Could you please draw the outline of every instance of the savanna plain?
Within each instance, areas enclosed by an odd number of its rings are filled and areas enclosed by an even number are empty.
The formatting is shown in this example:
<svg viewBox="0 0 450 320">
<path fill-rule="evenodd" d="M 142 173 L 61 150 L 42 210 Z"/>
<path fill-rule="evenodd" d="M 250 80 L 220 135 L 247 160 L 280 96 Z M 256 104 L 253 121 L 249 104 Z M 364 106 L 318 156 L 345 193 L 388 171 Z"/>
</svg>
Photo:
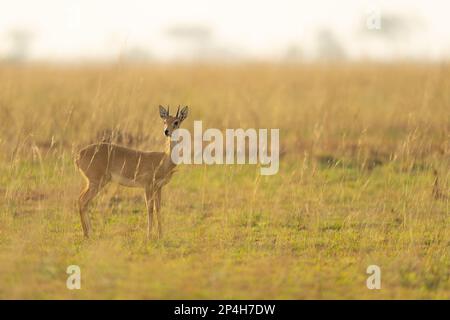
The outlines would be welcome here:
<svg viewBox="0 0 450 320">
<path fill-rule="evenodd" d="M 450 299 L 450 66 L 446 64 L 327 64 L 294 65 L 272 64 L 205 65 L 118 65 L 59 66 L 55 65 L 0 65 L 0 299 L 45 299 L 215 299 L 359 299 Z M 203 128 L 280 128 L 280 168 L 278 174 L 261 177 L 258 165 L 180 165 L 169 184 L 163 188 L 162 207 L 164 234 L 162 239 L 146 237 L 146 210 L 142 191 L 110 185 L 94 200 L 89 209 L 93 227 L 93 237 L 84 240 L 76 204 L 84 181 L 72 162 L 75 152 L 89 143 L 104 140 L 143 150 L 163 151 L 164 145 L 163 127 L 158 110 L 158 104 L 169 105 L 173 111 L 179 105 L 188 105 L 191 112 L 182 127 L 192 130 L 194 120 L 203 120 Z M 66 267 L 77 264 L 81 269 L 81 290 L 67 290 Z M 369 290 L 366 285 L 368 265 L 378 265 L 381 271 L 381 290 Z"/>
</svg>

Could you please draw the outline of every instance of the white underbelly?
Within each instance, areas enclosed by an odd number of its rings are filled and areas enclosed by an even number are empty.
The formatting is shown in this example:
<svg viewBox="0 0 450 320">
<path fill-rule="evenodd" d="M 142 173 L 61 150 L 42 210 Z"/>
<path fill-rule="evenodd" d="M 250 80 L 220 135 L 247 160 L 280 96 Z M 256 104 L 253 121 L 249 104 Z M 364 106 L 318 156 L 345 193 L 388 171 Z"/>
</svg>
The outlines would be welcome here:
<svg viewBox="0 0 450 320">
<path fill-rule="evenodd" d="M 124 186 L 131 187 L 142 187 L 142 184 L 141 184 L 137 181 L 134 179 L 130 179 L 117 174 L 111 174 L 111 179 L 112 181 Z"/>
</svg>

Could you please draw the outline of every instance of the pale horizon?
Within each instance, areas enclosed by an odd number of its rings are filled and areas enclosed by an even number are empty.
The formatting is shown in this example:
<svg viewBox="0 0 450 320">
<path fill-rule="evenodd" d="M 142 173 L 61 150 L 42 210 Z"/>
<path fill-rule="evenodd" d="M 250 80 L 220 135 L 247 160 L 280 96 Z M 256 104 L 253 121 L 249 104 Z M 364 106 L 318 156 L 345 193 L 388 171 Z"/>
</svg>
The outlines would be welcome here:
<svg viewBox="0 0 450 320">
<path fill-rule="evenodd" d="M 450 24 L 447 17 L 450 7 L 446 1 L 435 1 L 431 4 L 425 1 L 362 1 L 349 0 L 339 3 L 323 0 L 316 1 L 312 4 L 304 1 L 250 1 L 242 3 L 235 0 L 224 2 L 197 0 L 187 2 L 172 0 L 164 2 L 146 1 L 66 1 L 44 0 L 37 2 L 20 0 L 3 5 L 0 14 L 0 60 L 14 58 L 35 61 L 73 62 L 87 60 L 114 61 L 124 57 L 136 60 L 154 61 L 195 60 L 217 60 L 224 61 L 247 60 L 294 60 L 307 61 L 323 58 L 354 60 L 368 59 L 385 61 L 402 59 L 430 61 L 448 60 L 450 56 Z M 381 19 L 381 30 L 369 30 L 366 26 L 367 17 L 372 9 L 379 10 Z"/>
</svg>

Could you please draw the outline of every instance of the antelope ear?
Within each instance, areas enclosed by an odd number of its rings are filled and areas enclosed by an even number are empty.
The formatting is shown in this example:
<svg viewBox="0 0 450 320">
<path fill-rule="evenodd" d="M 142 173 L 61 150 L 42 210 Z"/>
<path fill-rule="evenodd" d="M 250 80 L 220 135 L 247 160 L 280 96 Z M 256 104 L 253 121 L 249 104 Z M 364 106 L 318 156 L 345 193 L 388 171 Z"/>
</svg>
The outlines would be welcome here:
<svg viewBox="0 0 450 320">
<path fill-rule="evenodd" d="M 181 122 L 182 121 L 186 119 L 188 115 L 188 106 L 185 106 L 180 112 L 178 118 L 179 118 Z"/>
<path fill-rule="evenodd" d="M 169 115 L 168 109 L 167 111 L 163 106 L 160 105 L 159 108 L 160 116 L 162 119 L 166 119 Z"/>
</svg>

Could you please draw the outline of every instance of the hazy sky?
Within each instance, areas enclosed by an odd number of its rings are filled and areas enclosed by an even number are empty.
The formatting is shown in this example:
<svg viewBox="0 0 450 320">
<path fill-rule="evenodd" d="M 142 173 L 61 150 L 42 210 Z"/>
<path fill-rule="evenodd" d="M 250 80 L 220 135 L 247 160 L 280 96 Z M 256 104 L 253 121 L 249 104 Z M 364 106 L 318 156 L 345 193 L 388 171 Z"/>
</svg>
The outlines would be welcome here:
<svg viewBox="0 0 450 320">
<path fill-rule="evenodd" d="M 204 52 L 261 59 L 282 58 L 288 53 L 300 53 L 305 58 L 316 57 L 319 51 L 318 38 L 328 43 L 323 51 L 331 46 L 335 49 L 340 47 L 348 58 L 421 58 L 434 59 L 450 57 L 450 1 L 441 0 L 377 1 L 346 0 L 342 1 L 256 0 L 248 1 L 228 0 L 217 1 L 211 0 L 166 0 L 162 1 L 134 0 L 119 1 L 109 0 L 18 0 L 10 1 L 0 0 L 0 58 L 11 52 L 11 30 L 26 30 L 32 33 L 29 51 L 30 57 L 36 59 L 51 59 L 74 60 L 82 58 L 116 59 L 128 51 L 145 51 L 155 58 L 162 59 L 181 58 Z M 175 26 L 210 28 L 210 38 L 194 44 L 185 39 L 168 36 L 167 30 Z M 381 30 L 367 30 L 366 20 L 374 9 L 379 10 L 381 17 Z M 391 37 L 384 36 L 386 31 L 391 31 Z"/>
</svg>

